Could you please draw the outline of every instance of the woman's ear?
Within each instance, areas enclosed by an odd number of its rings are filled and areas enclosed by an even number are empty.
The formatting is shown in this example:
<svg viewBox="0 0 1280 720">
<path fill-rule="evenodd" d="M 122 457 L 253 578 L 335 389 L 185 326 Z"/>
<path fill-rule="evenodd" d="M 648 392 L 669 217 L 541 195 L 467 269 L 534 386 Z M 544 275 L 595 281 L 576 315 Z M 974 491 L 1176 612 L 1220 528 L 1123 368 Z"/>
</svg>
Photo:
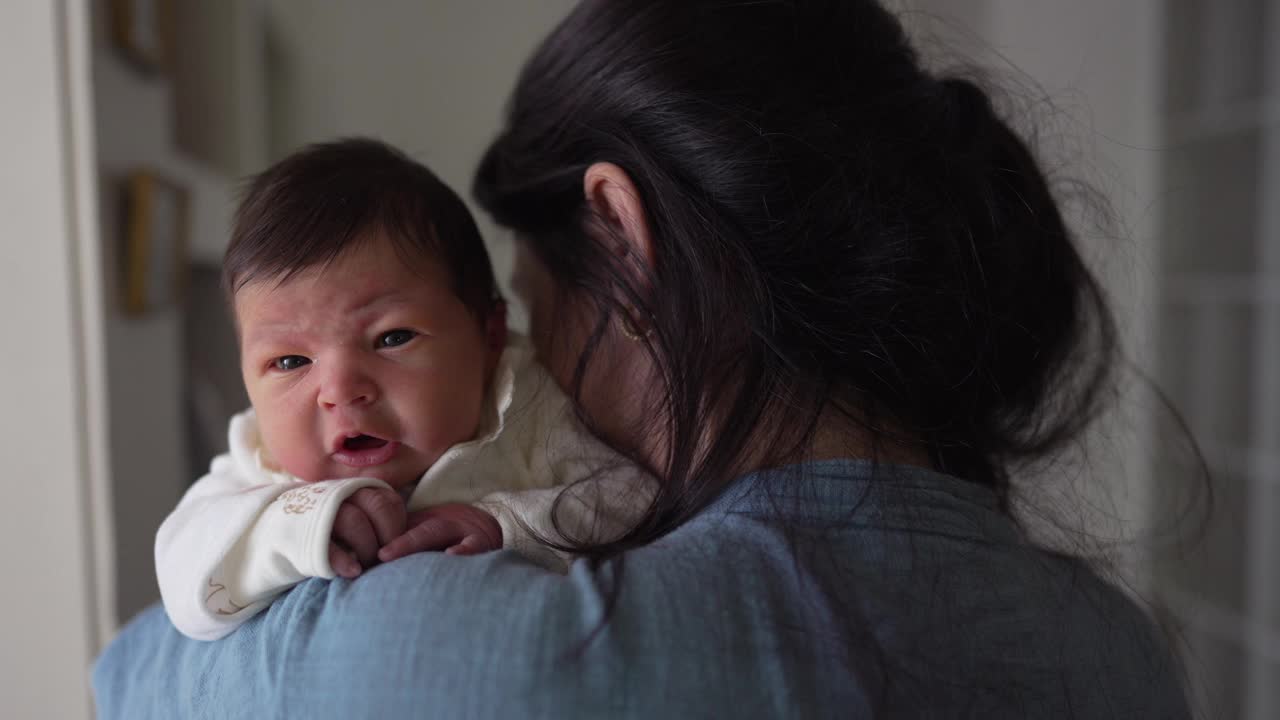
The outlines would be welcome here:
<svg viewBox="0 0 1280 720">
<path fill-rule="evenodd" d="M 598 222 L 602 224 L 608 238 L 613 238 L 620 242 L 616 250 L 620 257 L 635 256 L 651 274 L 655 269 L 655 255 L 647 216 L 637 188 L 623 169 L 613 163 L 596 162 L 587 169 L 584 176 L 584 188 L 585 198 Z"/>
</svg>

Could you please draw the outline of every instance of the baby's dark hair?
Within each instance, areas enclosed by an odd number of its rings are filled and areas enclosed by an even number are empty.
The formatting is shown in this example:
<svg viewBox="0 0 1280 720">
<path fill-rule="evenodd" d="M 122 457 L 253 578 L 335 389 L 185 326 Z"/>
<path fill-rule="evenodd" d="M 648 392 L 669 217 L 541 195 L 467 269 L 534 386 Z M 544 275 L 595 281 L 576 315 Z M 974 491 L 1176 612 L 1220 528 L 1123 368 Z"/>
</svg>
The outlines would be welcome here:
<svg viewBox="0 0 1280 720">
<path fill-rule="evenodd" d="M 283 282 L 297 272 L 326 265 L 378 233 L 388 238 L 406 263 L 413 264 L 428 256 L 439 260 L 449 274 L 455 293 L 479 320 L 485 318 L 499 296 L 490 260 L 471 214 L 459 196 L 426 167 L 383 142 L 364 138 L 350 138 L 304 147 L 253 178 L 236 213 L 232 236 L 223 261 L 223 286 L 230 298 L 248 283 L 266 279 Z"/>
</svg>

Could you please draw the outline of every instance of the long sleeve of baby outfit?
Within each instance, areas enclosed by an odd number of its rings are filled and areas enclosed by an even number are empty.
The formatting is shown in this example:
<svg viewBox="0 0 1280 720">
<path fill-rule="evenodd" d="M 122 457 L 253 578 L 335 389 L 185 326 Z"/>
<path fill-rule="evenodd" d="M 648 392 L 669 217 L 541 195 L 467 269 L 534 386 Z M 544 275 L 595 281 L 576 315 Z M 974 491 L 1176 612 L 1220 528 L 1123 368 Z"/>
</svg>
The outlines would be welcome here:
<svg viewBox="0 0 1280 720">
<path fill-rule="evenodd" d="M 519 491 L 493 492 L 475 504 L 491 513 L 502 528 L 504 546 L 552 570 L 566 573 L 574 557 L 572 553 L 547 546 L 546 540 L 558 544 L 599 543 L 617 539 L 627 532 L 651 503 L 656 487 L 654 479 L 631 464 L 584 474 L 570 484 L 550 488 Z"/>
<path fill-rule="evenodd" d="M 517 341 L 506 349 L 495 383 L 490 432 L 475 440 L 450 449 L 425 475 L 410 500 L 411 511 L 443 502 L 470 502 L 493 514 L 502 528 L 505 546 L 546 567 L 564 573 L 573 555 L 547 547 L 543 539 L 562 544 L 609 541 L 623 535 L 649 506 L 658 486 L 652 477 L 589 433 L 577 418 L 570 400 L 533 356 L 531 348 Z"/>
<path fill-rule="evenodd" d="M 259 457 L 260 444 L 254 414 L 250 411 L 234 417 L 229 432 L 230 452 L 215 459 L 208 474 L 196 482 L 161 526 L 156 536 L 155 557 L 158 580 L 165 608 L 176 629 L 193 639 L 210 640 L 221 638 L 267 606 L 273 598 L 307 577 L 334 577 L 328 561 L 328 545 L 334 518 L 341 503 L 359 488 L 386 485 L 374 479 L 351 479 L 309 483 L 265 469 Z"/>
</svg>

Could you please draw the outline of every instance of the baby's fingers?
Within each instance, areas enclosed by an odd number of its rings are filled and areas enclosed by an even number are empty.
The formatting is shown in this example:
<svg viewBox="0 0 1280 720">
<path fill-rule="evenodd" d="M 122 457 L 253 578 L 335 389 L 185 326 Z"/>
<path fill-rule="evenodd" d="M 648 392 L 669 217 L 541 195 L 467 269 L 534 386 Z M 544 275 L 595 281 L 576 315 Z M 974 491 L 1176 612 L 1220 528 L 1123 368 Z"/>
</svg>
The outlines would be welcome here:
<svg viewBox="0 0 1280 720">
<path fill-rule="evenodd" d="M 406 530 L 406 511 L 404 502 L 396 492 L 386 488 L 366 487 L 357 491 L 346 501 L 362 510 L 375 532 L 377 545 L 385 545 Z"/>
<path fill-rule="evenodd" d="M 496 549 L 489 546 L 482 536 L 478 535 L 467 535 L 458 543 L 450 547 L 446 551 L 447 554 L 464 556 L 484 553 Z"/>
<path fill-rule="evenodd" d="M 339 508 L 333 525 L 332 538 L 351 550 L 362 567 L 371 567 L 375 564 L 379 545 L 376 533 L 370 520 L 359 507 L 349 502 L 344 502 Z"/>
<path fill-rule="evenodd" d="M 361 574 L 362 569 L 360 564 L 352 553 L 342 549 L 335 543 L 331 541 L 329 545 L 328 557 L 331 568 L 338 576 L 348 579 L 353 579 Z"/>
<path fill-rule="evenodd" d="M 425 520 L 407 529 L 407 531 L 380 550 L 377 557 L 385 563 L 413 553 L 443 550 L 456 544 L 462 539 L 462 535 L 452 523 L 441 520 Z"/>
</svg>

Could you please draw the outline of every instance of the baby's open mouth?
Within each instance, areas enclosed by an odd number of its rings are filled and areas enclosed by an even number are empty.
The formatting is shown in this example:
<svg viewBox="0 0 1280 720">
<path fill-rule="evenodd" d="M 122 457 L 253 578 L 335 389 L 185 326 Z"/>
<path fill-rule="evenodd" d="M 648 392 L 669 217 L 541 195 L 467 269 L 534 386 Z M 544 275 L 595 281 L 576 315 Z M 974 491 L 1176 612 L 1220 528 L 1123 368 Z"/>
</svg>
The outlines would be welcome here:
<svg viewBox="0 0 1280 720">
<path fill-rule="evenodd" d="M 365 468 L 381 465 L 393 459 L 398 452 L 399 444 L 395 441 L 382 438 L 364 433 L 341 438 L 340 442 L 335 441 L 336 448 L 333 452 L 332 458 L 339 463 L 358 468 Z"/>
<path fill-rule="evenodd" d="M 343 442 L 343 449 L 350 451 L 359 451 L 379 448 L 385 446 L 388 441 L 369 435 L 362 434 L 357 436 L 348 438 Z"/>
</svg>

